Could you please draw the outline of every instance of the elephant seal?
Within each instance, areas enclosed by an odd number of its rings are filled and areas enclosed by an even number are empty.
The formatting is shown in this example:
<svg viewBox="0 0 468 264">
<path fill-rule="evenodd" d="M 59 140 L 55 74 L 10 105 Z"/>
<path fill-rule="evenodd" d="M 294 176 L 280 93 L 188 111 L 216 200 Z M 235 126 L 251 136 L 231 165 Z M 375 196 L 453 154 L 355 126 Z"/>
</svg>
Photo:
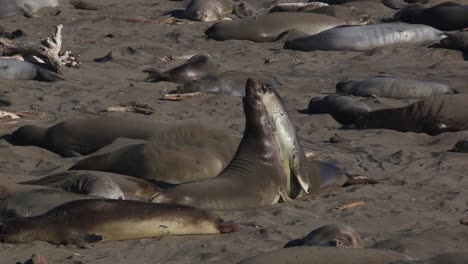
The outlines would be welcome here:
<svg viewBox="0 0 468 264">
<path fill-rule="evenodd" d="M 190 122 L 175 124 L 162 129 L 153 135 L 146 144 L 139 144 L 127 146 L 112 152 L 86 158 L 76 163 L 70 170 L 93 170 L 110 172 L 132 176 L 143 179 L 151 179 L 174 184 L 211 178 L 219 174 L 227 165 L 232 158 L 240 140 L 229 131 L 223 129 Z"/>
<path fill-rule="evenodd" d="M 178 87 L 176 92 L 181 93 L 200 92 L 212 94 L 225 94 L 238 97 L 243 97 L 245 94 L 245 83 L 248 78 L 253 78 L 259 81 L 263 84 L 272 86 L 273 87 L 278 87 L 279 83 L 275 80 L 274 76 L 270 76 L 265 74 L 259 74 L 232 70 L 213 75 L 209 75 Z"/>
<path fill-rule="evenodd" d="M 309 103 L 308 109 L 299 111 L 303 113 L 314 114 L 329 114 L 336 120 L 340 123 L 345 126 L 350 126 L 355 124 L 356 119 L 360 117 L 364 113 L 368 113 L 371 109 L 365 104 L 354 98 L 346 96 L 332 94 L 322 98 L 318 97 L 312 98 Z"/>
<path fill-rule="evenodd" d="M 468 52 L 468 31 L 463 31 L 465 32 L 447 33 L 447 38 L 442 39 L 440 42 L 441 46 L 445 48 L 454 49 L 466 52 Z"/>
<path fill-rule="evenodd" d="M 15 145 L 32 145 L 47 149 L 64 157 L 75 157 L 92 153 L 101 148 L 111 143 L 118 138 L 146 139 L 150 138 L 152 134 L 156 132 L 158 126 L 154 123 L 124 118 L 108 117 L 98 117 L 100 118 L 82 119 L 71 119 L 60 122 L 48 128 L 31 125 L 25 125 L 13 132 L 11 136 L 6 137 L 9 142 Z"/>
<path fill-rule="evenodd" d="M 359 234 L 350 226 L 342 224 L 328 224 L 314 230 L 307 235 L 303 240 L 303 246 L 326 246 L 342 248 L 363 248 L 363 242 Z"/>
<path fill-rule="evenodd" d="M 149 74 L 148 78 L 144 80 L 154 82 L 164 81 L 178 83 L 187 83 L 191 81 L 199 79 L 210 74 L 213 74 L 218 72 L 219 65 L 213 61 L 210 57 L 202 54 L 200 54 L 192 57 L 185 63 L 167 71 L 163 72 L 153 68 L 149 68 L 142 71 Z"/>
<path fill-rule="evenodd" d="M 316 264 L 361 264 L 365 263 L 380 264 L 393 264 L 399 260 L 413 260 L 410 257 L 394 251 L 377 249 L 354 249 L 326 247 L 288 247 L 290 248 L 285 248 L 261 255 L 245 259 L 237 264 L 282 264 L 286 263 L 305 264 L 313 263 Z"/>
<path fill-rule="evenodd" d="M 269 9 L 269 13 L 280 12 L 303 12 L 317 9 L 326 6 L 330 6 L 326 3 L 320 2 L 312 2 L 304 3 L 300 2 L 298 3 L 279 3 L 277 4 L 273 7 Z"/>
<path fill-rule="evenodd" d="M 13 58 L 0 58 L 0 79 L 7 80 L 34 80 L 52 82 L 56 81 L 63 80 L 63 78 L 55 73 L 49 71 L 41 67 L 28 62 L 24 61 L 17 60 Z"/>
<path fill-rule="evenodd" d="M 403 107 L 377 110 L 362 114 L 358 119 L 356 124 L 359 129 L 388 129 L 405 132 L 425 133 L 431 135 L 437 135 L 446 132 L 452 132 L 468 130 L 468 113 L 464 108 L 468 99 L 468 94 L 458 94 L 456 95 L 445 95 L 428 97 L 419 101 Z"/>
<path fill-rule="evenodd" d="M 110 173 L 98 171 L 83 171 L 77 170 L 75 171 L 68 171 L 54 174 L 35 180 L 22 182 L 20 184 L 45 186 L 51 188 L 57 188 L 72 192 L 93 195 L 108 198 L 113 198 L 108 196 L 99 195 L 103 186 L 106 187 L 108 180 L 117 185 L 117 186 L 122 193 L 125 200 L 137 200 L 148 201 L 156 193 L 160 191 L 160 188 L 149 182 L 136 178 L 124 175 Z M 79 191 L 73 191 L 77 189 Z"/>
<path fill-rule="evenodd" d="M 458 94 L 458 91 L 451 88 L 446 84 L 435 81 L 424 81 L 393 77 L 377 77 L 373 77 L 363 80 L 358 81 L 354 80 L 342 81 L 336 84 L 336 92 L 346 94 L 357 96 L 372 97 L 374 96 L 379 97 L 401 99 L 420 99 L 425 97 L 448 94 Z"/>
<path fill-rule="evenodd" d="M 315 35 L 288 39 L 284 45 L 284 49 L 289 49 L 303 51 L 328 50 L 335 50 L 364 51 L 380 47 L 391 45 L 400 45 L 423 44 L 431 42 L 438 42 L 446 36 L 443 32 L 425 25 L 399 24 L 381 24 L 358 26 L 354 26 L 338 27 L 326 30 Z"/>
<path fill-rule="evenodd" d="M 249 40 L 255 42 L 273 42 L 281 38 L 289 30 L 295 29 L 308 34 L 316 34 L 324 30 L 345 24 L 345 22 L 337 18 L 319 14 L 307 13 L 285 12 L 279 13 L 272 13 L 231 21 L 223 21 L 215 24 L 206 30 L 205 34 L 210 38 L 219 41 L 223 41 L 232 39 L 243 40 Z"/>
<path fill-rule="evenodd" d="M 184 13 L 184 17 L 190 20 L 196 21 L 207 22 L 221 20 L 227 15 L 232 13 L 234 8 L 233 7 L 233 3 L 229 0 L 191 0 L 186 8 Z"/>
<path fill-rule="evenodd" d="M 23 11 L 16 2 L 15 0 L 0 0 L 0 18 L 4 18 L 13 16 L 20 15 L 24 14 Z"/>
<path fill-rule="evenodd" d="M 185 206 L 158 204 L 136 201 L 96 199 L 78 201 L 72 201 L 59 206 L 40 216 L 9 219 L 1 225 L 0 236 L 1 241 L 7 243 L 23 243 L 38 240 L 45 241 L 55 245 L 64 244 L 75 244 L 158 237 L 166 235 L 215 234 L 234 232 L 238 229 L 237 225 L 231 222 L 227 222 L 215 215 L 199 209 Z"/>
<path fill-rule="evenodd" d="M 52 7 L 56 7 L 59 5 L 58 0 L 16 0 L 17 4 L 22 8 L 32 13 L 36 13 L 38 11 L 43 8 Z"/>
<path fill-rule="evenodd" d="M 468 153 L 468 140 L 466 139 L 462 139 L 464 140 L 459 140 L 454 146 L 452 149 L 453 152 Z"/>
<path fill-rule="evenodd" d="M 94 198 L 92 197 L 94 196 L 77 194 L 63 191 L 58 189 L 54 189 L 41 186 L 25 185 L 18 184 L 14 185 L 0 185 L 0 222 L 6 219 L 17 217 L 25 217 L 41 215 L 42 214 L 57 206 L 69 201 Z"/>
<path fill-rule="evenodd" d="M 372 24 L 376 23 L 375 18 L 368 14 L 364 12 L 358 11 L 358 9 L 350 7 L 337 5 L 331 5 L 325 6 L 319 8 L 305 11 L 309 12 L 332 16 L 343 20 L 349 25 L 359 25 Z"/>
<path fill-rule="evenodd" d="M 453 2 L 445 2 L 435 6 L 427 8 L 422 7 L 418 8 L 413 8 L 403 9 L 395 15 L 395 18 L 403 22 L 414 24 L 421 24 L 428 25 L 437 29 L 445 31 L 456 30 L 460 30 L 468 27 L 468 6 L 462 6 Z"/>
<path fill-rule="evenodd" d="M 39 185 L 74 193 L 106 198 L 111 199 L 125 199 L 124 195 L 120 187 L 109 177 L 105 175 L 71 173 L 60 173 L 36 180 L 22 182 L 19 184 L 34 185 Z"/>
<path fill-rule="evenodd" d="M 243 98 L 243 105 L 246 123 L 243 137 L 234 157 L 227 167 L 216 177 L 211 179 L 183 184 L 164 190 L 153 198 L 153 202 L 183 204 L 211 210 L 243 210 L 252 209 L 276 203 L 280 200 L 288 201 L 296 197 L 290 197 L 291 193 L 298 194 L 302 191 L 308 192 L 320 187 L 318 177 L 312 178 L 312 183 L 306 175 L 305 155 L 299 142 L 295 128 L 292 124 L 277 92 L 270 87 L 261 85 L 252 79 L 248 79 L 246 85 L 246 94 Z M 300 191 L 292 190 L 299 187 Z"/>
</svg>

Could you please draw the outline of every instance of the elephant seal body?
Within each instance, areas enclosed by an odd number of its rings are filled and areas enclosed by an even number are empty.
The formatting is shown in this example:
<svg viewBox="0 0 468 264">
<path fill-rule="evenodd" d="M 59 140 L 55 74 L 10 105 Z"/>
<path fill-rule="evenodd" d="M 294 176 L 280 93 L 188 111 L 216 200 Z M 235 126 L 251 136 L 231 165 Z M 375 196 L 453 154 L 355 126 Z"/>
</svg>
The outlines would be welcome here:
<svg viewBox="0 0 468 264">
<path fill-rule="evenodd" d="M 63 78 L 56 74 L 45 69 L 41 67 L 25 61 L 22 61 L 11 58 L 0 58 L 0 79 L 7 80 L 35 80 L 52 82 L 55 81 L 63 80 Z"/>
<path fill-rule="evenodd" d="M 238 136 L 233 136 L 230 131 L 194 123 L 184 123 L 170 126 L 160 130 L 145 144 L 131 145 L 112 152 L 83 159 L 73 166 L 70 170 L 96 170 L 128 175 L 144 179 L 151 179 L 175 184 L 215 177 L 224 169 L 232 158 L 240 140 Z"/>
<path fill-rule="evenodd" d="M 447 38 L 442 39 L 440 42 L 441 45 L 446 48 L 459 50 L 461 51 L 468 52 L 468 30 L 463 32 L 447 33 Z"/>
<path fill-rule="evenodd" d="M 98 176 L 91 174 L 80 174 L 60 173 L 42 179 L 23 182 L 20 184 L 33 185 L 39 185 L 62 190 L 68 192 L 89 195 L 111 199 L 125 199 L 124 195 L 120 187 L 112 179 L 105 175 Z"/>
<path fill-rule="evenodd" d="M 328 224 L 314 230 L 307 235 L 303 240 L 303 246 L 326 246 L 342 248 L 363 248 L 363 242 L 359 234 L 350 226 L 342 224 Z"/>
<path fill-rule="evenodd" d="M 21 185 L 10 185 L 8 186 L 0 186 L 0 193 L 1 197 L 0 204 L 0 221 L 11 218 L 18 217 L 25 217 L 41 215 L 42 214 L 57 206 L 69 201 L 94 198 L 93 196 L 83 195 L 67 192 L 61 190 L 48 188 L 43 186 Z"/>
<path fill-rule="evenodd" d="M 13 132 L 9 140 L 12 144 L 19 145 L 32 145 L 47 149 L 64 157 L 73 157 L 90 154 L 103 147 L 111 143 L 118 138 L 146 139 L 150 138 L 152 134 L 156 132 L 157 127 L 156 124 L 148 122 L 122 118 L 108 117 L 100 117 L 89 119 L 74 119 L 63 121 L 55 125 L 48 128 L 40 127 L 32 125 L 26 125 Z"/>
<path fill-rule="evenodd" d="M 229 0 L 191 0 L 186 8 L 184 13 L 184 17 L 190 20 L 205 22 L 217 21 L 223 19 L 227 15 L 233 13 L 233 3 Z"/>
<path fill-rule="evenodd" d="M 360 117 L 363 113 L 367 113 L 371 110 L 367 105 L 351 97 L 338 95 L 329 95 L 323 98 L 317 97 L 311 99 L 308 106 L 308 109 L 301 112 L 312 114 L 324 114 L 328 113 L 336 120 L 340 123 L 345 126 L 352 126 L 355 122 L 356 118 Z"/>
<path fill-rule="evenodd" d="M 135 201 L 96 199 L 81 201 L 72 201 L 59 206 L 40 216 L 10 219 L 3 223 L 0 233 L 2 242 L 13 243 L 23 243 L 38 240 L 44 241 L 54 244 L 76 244 L 93 242 L 138 239 L 157 237 L 167 235 L 212 234 L 229 233 L 237 230 L 237 225 L 233 223 L 224 221 L 219 217 L 210 213 L 191 207 L 150 203 Z"/>
<path fill-rule="evenodd" d="M 153 202 L 183 204 L 211 210 L 247 210 L 276 203 L 281 199 L 287 201 L 291 199 L 290 193 L 295 186 L 308 193 L 309 188 L 318 186 L 319 182 L 310 182 L 306 176 L 306 168 L 303 164 L 306 158 L 298 139 L 294 126 L 291 122 L 278 94 L 271 87 L 263 86 L 249 78 L 246 85 L 246 94 L 243 100 L 246 124 L 242 140 L 233 159 L 222 173 L 215 178 L 202 181 L 182 184 L 165 190 L 153 198 Z"/>
<path fill-rule="evenodd" d="M 150 74 L 146 80 L 147 81 L 155 82 L 164 81 L 178 83 L 187 83 L 191 81 L 199 79 L 210 74 L 217 73 L 219 65 L 214 62 L 211 58 L 203 54 L 199 54 L 192 57 L 185 63 L 176 67 L 165 72 L 162 72 L 156 69 L 152 68 L 145 69 L 143 72 Z"/>
<path fill-rule="evenodd" d="M 138 200 L 147 201 L 156 193 L 161 190 L 155 185 L 149 182 L 136 178 L 128 176 L 98 171 L 78 171 L 68 171 L 46 176 L 40 179 L 23 182 L 21 184 L 45 186 L 51 188 L 57 188 L 72 192 L 86 194 L 108 198 L 115 198 L 98 194 L 103 192 L 107 194 L 109 187 L 109 180 L 111 189 L 117 189 L 112 186 L 116 185 L 125 200 Z"/>
<path fill-rule="evenodd" d="M 430 135 L 437 135 L 446 132 L 464 131 L 468 129 L 468 112 L 464 110 L 468 99 L 468 94 L 459 94 L 457 95 L 446 95 L 429 97 L 404 107 L 376 110 L 365 114 L 358 120 L 357 127 L 361 129 L 389 129 L 404 132 L 426 133 Z"/>
<path fill-rule="evenodd" d="M 0 0 L 0 18 L 4 18 L 23 14 L 23 12 L 16 2 L 15 0 Z"/>
<path fill-rule="evenodd" d="M 231 21 L 223 21 L 215 24 L 206 30 L 205 34 L 210 38 L 220 41 L 233 39 L 242 40 L 249 40 L 255 42 L 272 42 L 281 38 L 286 31 L 295 29 L 308 34 L 316 34 L 324 30 L 345 24 L 345 22 L 337 18 L 319 14 L 287 12 L 271 13 L 243 19 Z"/>
<path fill-rule="evenodd" d="M 32 13 L 36 13 L 38 11 L 43 8 L 52 7 L 56 7 L 59 5 L 58 0 L 16 0 L 17 4 L 22 8 Z"/>
<path fill-rule="evenodd" d="M 411 260 L 412 258 L 394 251 L 374 249 L 352 249 L 342 248 L 320 247 L 290 247 L 246 259 L 237 264 L 282 264 L 286 263 L 305 264 L 313 263 L 316 264 L 361 264 L 365 263 L 380 264 L 392 264 L 399 260 Z"/>
<path fill-rule="evenodd" d="M 231 70 L 233 71 L 228 71 L 215 75 L 209 75 L 203 78 L 196 80 L 184 85 L 177 88 L 177 92 L 181 93 L 200 92 L 212 94 L 225 94 L 238 97 L 243 97 L 245 94 L 245 83 L 248 78 L 253 78 L 259 81 L 263 84 L 272 86 L 273 87 L 277 87 L 279 83 L 275 80 L 273 76 L 269 76 L 264 74 L 258 74 L 239 71 Z"/>
<path fill-rule="evenodd" d="M 421 24 L 428 25 L 437 29 L 445 31 L 456 30 L 460 30 L 468 27 L 468 6 L 462 6 L 456 3 L 450 2 L 446 2 L 435 6 L 427 8 L 422 7 L 418 8 L 414 8 L 404 9 L 395 15 L 395 18 L 403 22 L 414 24 Z"/>
<path fill-rule="evenodd" d="M 466 139 L 462 139 L 464 140 L 459 140 L 455 145 L 452 150 L 453 152 L 468 153 L 468 140 Z"/>
<path fill-rule="evenodd" d="M 401 45 L 422 44 L 432 42 L 437 42 L 445 37 L 444 33 L 431 27 L 423 25 L 400 24 L 382 24 L 359 26 L 350 26 L 333 28 L 311 36 L 292 38 L 285 42 L 284 48 L 302 51 L 329 50 L 339 50 L 364 51 L 380 47 L 392 45 Z"/>
<path fill-rule="evenodd" d="M 336 86 L 337 92 L 356 96 L 370 97 L 374 96 L 387 98 L 404 99 L 418 99 L 426 97 L 448 94 L 456 94 L 459 92 L 449 87 L 447 84 L 434 81 L 423 81 L 392 77 L 373 77 L 368 79 L 359 81 L 352 80 L 339 82 Z"/>
</svg>

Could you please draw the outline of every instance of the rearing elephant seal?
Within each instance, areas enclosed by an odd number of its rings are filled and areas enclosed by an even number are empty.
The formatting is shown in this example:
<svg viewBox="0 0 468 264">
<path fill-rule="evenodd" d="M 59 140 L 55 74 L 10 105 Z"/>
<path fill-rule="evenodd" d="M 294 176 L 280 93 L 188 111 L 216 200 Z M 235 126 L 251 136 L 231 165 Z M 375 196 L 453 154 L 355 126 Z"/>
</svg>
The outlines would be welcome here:
<svg viewBox="0 0 468 264">
<path fill-rule="evenodd" d="M 270 87 L 264 86 L 249 78 L 246 85 L 246 95 L 242 98 L 246 121 L 246 125 L 242 140 L 233 159 L 222 173 L 215 178 L 202 181 L 182 184 L 164 191 L 154 197 L 153 202 L 183 204 L 213 210 L 246 210 L 277 203 L 280 199 L 287 201 L 291 199 L 292 185 L 299 185 L 301 190 L 308 191 L 319 186 L 319 180 L 316 176 L 311 183 L 306 174 L 305 155 L 299 143 L 295 128 L 291 122 L 277 92 Z"/>
<path fill-rule="evenodd" d="M 358 120 L 357 127 L 361 129 L 389 129 L 406 132 L 426 133 L 430 135 L 437 135 L 446 132 L 452 132 L 468 130 L 468 111 L 465 110 L 468 100 L 468 94 L 459 94 L 457 95 L 445 95 L 428 97 L 404 107 L 376 110 L 364 114 Z"/>
<path fill-rule="evenodd" d="M 218 71 L 219 65 L 213 61 L 210 57 L 202 54 L 200 54 L 192 57 L 185 63 L 176 67 L 165 72 L 162 72 L 154 68 L 149 68 L 142 71 L 150 74 L 146 80 L 147 81 L 155 82 L 164 81 L 184 84 L 185 83 L 202 78 L 208 75 L 217 73 Z"/>
<path fill-rule="evenodd" d="M 303 240 L 303 246 L 328 246 L 342 248 L 363 248 L 363 242 L 359 234 L 350 226 L 342 224 L 328 224 L 314 230 L 307 235 Z"/>
<path fill-rule="evenodd" d="M 196 21 L 207 22 L 219 20 L 223 19 L 225 16 L 233 12 L 233 3 L 229 0 L 191 0 L 185 10 L 184 15 L 185 18 Z"/>
<path fill-rule="evenodd" d="M 13 132 L 11 136 L 7 137 L 10 143 L 17 145 L 32 145 L 47 149 L 64 157 L 74 157 L 83 155 L 87 155 L 111 143 L 118 138 L 146 139 L 156 132 L 157 126 L 153 123 L 130 119 L 111 117 L 101 117 L 89 119 L 74 119 L 63 121 L 48 128 L 40 127 L 32 125 L 23 126 Z"/>
<path fill-rule="evenodd" d="M 210 234 L 216 234 L 233 232 L 238 229 L 237 225 L 231 222 L 223 221 L 220 217 L 202 210 L 185 206 L 157 204 L 135 201 L 96 199 L 69 202 L 59 206 L 42 215 L 36 217 L 16 218 L 8 220 L 1 225 L 0 238 L 2 242 L 11 243 L 23 243 L 38 240 L 44 241 L 54 244 L 75 244 L 110 241 L 149 238 L 167 235 Z"/>
<path fill-rule="evenodd" d="M 324 30 L 345 24 L 345 22 L 337 18 L 325 15 L 309 13 L 282 12 L 280 13 L 272 13 L 231 21 L 223 21 L 215 24 L 206 30 L 205 34 L 210 38 L 220 41 L 233 39 L 242 40 L 249 40 L 255 42 L 272 42 L 281 38 L 286 31 L 294 29 L 301 31 L 307 34 L 316 34 Z"/>
</svg>

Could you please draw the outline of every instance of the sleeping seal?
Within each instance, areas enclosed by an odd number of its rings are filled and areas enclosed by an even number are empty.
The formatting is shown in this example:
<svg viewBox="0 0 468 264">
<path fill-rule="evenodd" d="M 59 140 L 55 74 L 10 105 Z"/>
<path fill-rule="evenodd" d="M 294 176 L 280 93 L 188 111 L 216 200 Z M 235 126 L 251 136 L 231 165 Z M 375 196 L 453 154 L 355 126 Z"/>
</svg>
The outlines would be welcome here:
<svg viewBox="0 0 468 264">
<path fill-rule="evenodd" d="M 468 6 L 463 6 L 453 2 L 446 2 L 427 8 L 422 7 L 418 8 L 413 8 L 403 9 L 395 15 L 395 18 L 403 22 L 414 24 L 421 24 L 428 25 L 437 29 L 445 31 L 456 30 L 460 30 L 468 27 Z"/>
<path fill-rule="evenodd" d="M 350 80 L 337 83 L 336 88 L 337 93 L 347 94 L 357 96 L 371 97 L 375 96 L 379 97 L 401 99 L 418 99 L 430 96 L 449 94 L 458 94 L 458 91 L 451 88 L 446 84 L 435 81 L 424 81 L 392 77 L 382 77 L 373 77 L 360 81 Z"/>
<path fill-rule="evenodd" d="M 243 137 L 234 157 L 227 167 L 220 174 L 214 178 L 196 182 L 181 184 L 163 191 L 153 197 L 153 202 L 183 204 L 211 210 L 243 210 L 252 209 L 276 203 L 281 199 L 285 201 L 291 200 L 292 189 L 296 187 L 301 191 L 294 190 L 298 195 L 303 189 L 306 193 L 319 187 L 319 177 L 312 178 L 316 182 L 310 182 L 306 176 L 305 155 L 299 142 L 294 126 L 291 122 L 277 92 L 270 87 L 261 85 L 252 79 L 248 79 L 246 85 L 246 94 L 243 98 L 243 104 L 246 122 Z"/>
<path fill-rule="evenodd" d="M 454 49 L 466 52 L 468 52 L 468 31 L 462 31 L 464 32 L 447 33 L 447 38 L 441 39 L 440 44 L 445 48 Z"/>
<path fill-rule="evenodd" d="M 452 132 L 468 130 L 468 111 L 465 111 L 465 107 L 468 100 L 468 94 L 458 94 L 456 95 L 445 95 L 428 97 L 404 107 L 375 110 L 368 113 L 364 113 L 358 120 L 356 126 L 361 129 L 389 129 L 404 132 L 408 132 L 425 133 L 431 135 L 437 135 L 446 132 Z"/>
<path fill-rule="evenodd" d="M 161 129 L 150 138 L 146 144 L 137 144 L 124 147 L 112 152 L 86 158 L 76 163 L 70 170 L 93 170 L 104 171 L 132 176 L 144 179 L 152 179 L 174 184 L 211 178 L 219 174 L 226 166 L 232 158 L 240 140 L 239 137 L 233 135 L 231 131 L 196 123 L 190 122 L 175 124 Z"/>
<path fill-rule="evenodd" d="M 468 153 L 468 140 L 466 139 L 462 139 L 464 140 L 459 140 L 454 146 L 452 149 L 453 152 L 466 153 Z"/>
<path fill-rule="evenodd" d="M 210 74 L 213 74 L 218 72 L 219 65 L 213 61 L 210 57 L 202 54 L 200 54 L 192 57 L 185 63 L 167 71 L 162 72 L 154 68 L 149 68 L 142 71 L 148 73 L 148 77 L 145 79 L 146 81 L 157 82 L 162 81 L 178 83 L 187 83 L 191 81 L 199 79 Z"/>
<path fill-rule="evenodd" d="M 94 191 L 94 189 L 100 190 L 107 181 L 102 179 L 108 179 L 118 186 L 121 191 L 125 200 L 137 200 L 148 201 L 156 193 L 161 190 L 155 185 L 149 182 L 133 177 L 117 174 L 98 171 L 83 171 L 78 170 L 74 171 L 68 171 L 54 174 L 35 180 L 22 182 L 21 184 L 45 186 L 51 188 L 59 188 L 68 191 L 75 189 L 79 191 L 71 191 L 73 192 L 94 195 L 107 198 L 112 198 L 100 195 L 99 192 Z"/>
<path fill-rule="evenodd" d="M 312 98 L 309 103 L 308 109 L 299 111 L 303 113 L 314 114 L 329 114 L 336 120 L 344 126 L 350 126 L 355 124 L 357 118 L 361 117 L 361 114 L 369 112 L 371 109 L 365 104 L 356 99 L 347 96 L 337 95 L 332 94 L 322 98 L 318 97 Z"/>
<path fill-rule="evenodd" d="M 342 224 L 328 224 L 314 230 L 307 235 L 303 240 L 303 246 L 326 246 L 342 248 L 363 248 L 363 242 L 359 234 L 350 226 Z"/>
<path fill-rule="evenodd" d="M 11 58 L 0 58 L 0 79 L 7 80 L 31 80 L 46 81 L 51 82 L 56 81 L 63 80 L 63 78 L 55 73 L 49 71 L 41 67 L 25 61 L 22 61 Z"/>
<path fill-rule="evenodd" d="M 380 47 L 391 45 L 408 45 L 423 44 L 431 42 L 437 42 L 447 36 L 443 32 L 428 26 L 424 25 L 402 24 L 381 24 L 357 26 L 338 27 L 326 30 L 315 35 L 307 36 L 301 36 L 289 39 L 285 43 L 283 48 L 302 51 L 329 50 L 339 50 L 364 51 Z"/>
<path fill-rule="evenodd" d="M 215 215 L 192 207 L 161 204 L 154 204 L 145 202 L 120 200 L 92 199 L 93 200 L 72 201 L 59 206 L 42 215 L 34 217 L 23 217 L 6 220 L 1 227 L 0 234 L 1 241 L 7 243 L 25 243 L 37 240 L 45 241 L 55 245 L 62 244 L 76 244 L 157 237 L 167 235 L 216 234 L 233 232 L 238 229 L 237 225 L 231 222 L 227 222 Z"/>
<path fill-rule="evenodd" d="M 43 8 L 50 7 L 56 7 L 59 5 L 58 0 L 16 0 L 17 4 L 22 8 L 27 11 L 31 13 L 35 13 L 41 9 Z"/>
<path fill-rule="evenodd" d="M 233 39 L 242 40 L 249 40 L 255 42 L 273 42 L 281 38 L 286 31 L 294 29 L 301 31 L 307 34 L 316 34 L 324 30 L 345 24 L 345 22 L 337 18 L 320 14 L 287 12 L 271 13 L 232 21 L 223 21 L 215 24 L 206 30 L 205 34 L 210 38 L 220 41 Z"/>
<path fill-rule="evenodd" d="M 191 20 L 204 22 L 208 22 L 215 21 L 223 19 L 227 15 L 233 13 L 233 3 L 229 0 L 191 0 L 185 10 L 184 15 L 185 18 Z"/>
<path fill-rule="evenodd" d="M 74 193 L 106 198 L 111 199 L 125 199 L 124 195 L 121 189 L 111 178 L 106 175 L 82 174 L 75 173 L 75 174 L 60 173 L 36 180 L 22 182 L 19 184 L 34 185 L 39 185 Z"/>
<path fill-rule="evenodd" d="M 75 157 L 92 153 L 101 148 L 111 143 L 118 138 L 147 139 L 157 131 L 157 125 L 153 123 L 131 119 L 111 117 L 98 117 L 100 118 L 82 119 L 72 119 L 63 121 L 48 128 L 31 125 L 26 125 L 21 127 L 12 133 L 7 139 L 14 145 L 32 145 L 47 149 L 64 157 Z"/>
</svg>

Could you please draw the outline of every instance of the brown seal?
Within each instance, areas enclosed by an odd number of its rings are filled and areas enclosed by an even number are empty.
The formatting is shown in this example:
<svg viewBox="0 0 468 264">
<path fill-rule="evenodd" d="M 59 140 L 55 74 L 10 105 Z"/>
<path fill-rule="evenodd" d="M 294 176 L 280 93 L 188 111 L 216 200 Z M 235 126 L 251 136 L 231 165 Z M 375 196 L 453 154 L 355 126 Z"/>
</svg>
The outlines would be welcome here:
<svg viewBox="0 0 468 264">
<path fill-rule="evenodd" d="M 363 242 L 359 234 L 350 226 L 342 224 L 328 224 L 314 230 L 307 235 L 303 240 L 303 245 L 308 246 L 328 246 L 342 248 L 363 248 Z"/>
<path fill-rule="evenodd" d="M 72 201 L 59 206 L 42 215 L 34 217 L 20 217 L 6 220 L 1 227 L 1 241 L 8 243 L 23 243 L 38 240 L 44 241 L 54 244 L 77 244 L 94 242 L 148 238 L 170 235 L 211 234 L 229 233 L 238 230 L 237 225 L 231 222 L 223 221 L 220 217 L 199 209 L 185 206 L 158 204 L 136 201 L 97 199 Z"/>
</svg>

